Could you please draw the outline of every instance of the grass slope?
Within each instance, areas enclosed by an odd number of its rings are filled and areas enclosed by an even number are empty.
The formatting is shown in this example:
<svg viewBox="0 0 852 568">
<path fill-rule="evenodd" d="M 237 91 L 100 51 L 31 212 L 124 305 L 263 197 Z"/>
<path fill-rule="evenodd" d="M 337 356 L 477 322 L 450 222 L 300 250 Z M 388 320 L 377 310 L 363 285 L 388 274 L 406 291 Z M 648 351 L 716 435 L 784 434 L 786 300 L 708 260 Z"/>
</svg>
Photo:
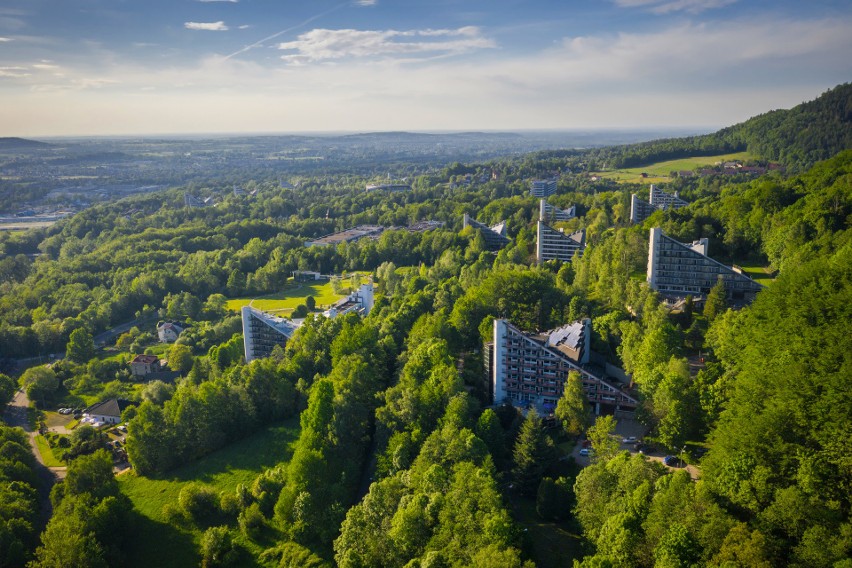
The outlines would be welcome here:
<svg viewBox="0 0 852 568">
<path fill-rule="evenodd" d="M 645 166 L 601 172 L 594 174 L 601 177 L 615 180 L 621 183 L 631 183 L 654 184 L 670 181 L 669 175 L 672 171 L 691 170 L 704 166 L 713 165 L 719 162 L 740 160 L 744 161 L 754 158 L 748 151 L 714 156 L 703 156 L 664 161 L 651 164 Z M 646 173 L 648 177 L 642 178 L 641 173 Z"/>
<path fill-rule="evenodd" d="M 297 284 L 290 279 L 285 291 L 256 298 L 239 298 L 228 300 L 227 305 L 228 310 L 238 311 L 244 306 L 249 305 L 263 311 L 276 312 L 280 315 L 285 315 L 295 309 L 298 305 L 303 304 L 308 296 L 313 296 L 316 301 L 317 307 L 327 307 L 345 296 L 334 293 L 330 281 L 323 281 Z M 342 283 L 345 287 L 351 285 L 351 279 L 344 279 Z"/>
<path fill-rule="evenodd" d="M 234 492 L 238 484 L 251 485 L 256 476 L 265 469 L 289 460 L 299 433 L 298 417 L 268 428 L 218 451 L 202 459 L 179 468 L 158 479 L 142 477 L 133 472 L 121 475 L 117 478 L 122 492 L 132 500 L 136 514 L 136 533 L 127 554 L 131 566 L 146 567 L 150 566 L 169 567 L 197 566 L 200 561 L 197 550 L 201 534 L 200 530 L 184 531 L 167 524 L 162 515 L 162 507 L 168 503 L 176 503 L 181 489 L 188 483 L 194 481 L 208 484 L 220 492 Z"/>
</svg>

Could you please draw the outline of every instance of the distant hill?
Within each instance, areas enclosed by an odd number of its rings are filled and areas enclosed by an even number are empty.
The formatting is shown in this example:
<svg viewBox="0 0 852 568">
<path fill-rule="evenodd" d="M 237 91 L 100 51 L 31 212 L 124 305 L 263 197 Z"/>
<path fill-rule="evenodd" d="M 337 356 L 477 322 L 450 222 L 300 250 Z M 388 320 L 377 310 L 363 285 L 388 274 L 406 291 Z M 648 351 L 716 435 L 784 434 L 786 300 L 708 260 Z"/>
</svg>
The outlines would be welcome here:
<svg viewBox="0 0 852 568">
<path fill-rule="evenodd" d="M 681 138 L 664 139 L 591 151 L 589 156 L 598 161 L 598 166 L 610 168 L 638 167 L 655 162 L 692 156 L 711 155 L 747 151 L 762 159 L 781 162 L 792 171 L 804 171 L 817 162 L 828 158 L 843 150 L 852 148 L 852 84 L 845 83 L 828 91 L 816 99 L 787 110 L 776 110 L 759 115 L 739 124 L 728 127 L 711 134 Z"/>
<path fill-rule="evenodd" d="M 0 137 L 0 151 L 5 150 L 12 150 L 29 149 L 50 147 L 52 144 L 16 137 Z"/>
</svg>

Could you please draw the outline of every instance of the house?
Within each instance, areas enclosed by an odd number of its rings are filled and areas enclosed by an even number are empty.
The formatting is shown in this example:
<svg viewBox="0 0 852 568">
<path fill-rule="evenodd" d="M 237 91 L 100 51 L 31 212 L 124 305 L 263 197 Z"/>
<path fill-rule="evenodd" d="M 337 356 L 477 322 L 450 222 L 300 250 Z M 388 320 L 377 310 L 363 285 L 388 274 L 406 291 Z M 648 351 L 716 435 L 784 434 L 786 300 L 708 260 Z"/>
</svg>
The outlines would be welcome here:
<svg viewBox="0 0 852 568">
<path fill-rule="evenodd" d="M 159 341 L 162 343 L 172 343 L 176 341 L 180 334 L 189 326 L 172 322 L 160 321 L 157 325 L 157 330 Z"/>
<path fill-rule="evenodd" d="M 136 355 L 130 364 L 131 375 L 139 377 L 159 372 L 161 370 L 159 358 L 155 355 Z"/>
<path fill-rule="evenodd" d="M 96 427 L 106 424 L 118 424 L 121 420 L 121 415 L 124 409 L 133 404 L 129 400 L 110 399 L 97 403 L 85 409 L 80 423 L 85 423 L 90 424 Z"/>
</svg>

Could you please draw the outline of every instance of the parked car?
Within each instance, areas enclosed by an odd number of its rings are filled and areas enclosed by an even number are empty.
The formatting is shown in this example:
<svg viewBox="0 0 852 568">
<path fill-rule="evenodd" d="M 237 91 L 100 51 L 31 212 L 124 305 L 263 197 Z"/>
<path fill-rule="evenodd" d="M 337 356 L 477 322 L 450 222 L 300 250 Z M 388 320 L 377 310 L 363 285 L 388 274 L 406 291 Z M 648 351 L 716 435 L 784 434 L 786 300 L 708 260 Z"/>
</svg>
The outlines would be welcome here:
<svg viewBox="0 0 852 568">
<path fill-rule="evenodd" d="M 637 442 L 637 438 L 635 436 L 631 436 L 629 437 L 625 437 L 621 440 L 623 444 L 629 444 Z"/>
<path fill-rule="evenodd" d="M 663 463 L 670 467 L 682 467 L 683 465 L 680 459 L 675 456 L 669 455 L 664 457 Z"/>
<path fill-rule="evenodd" d="M 584 456 L 590 456 L 594 453 L 592 448 L 584 448 L 579 451 L 579 455 Z"/>
</svg>

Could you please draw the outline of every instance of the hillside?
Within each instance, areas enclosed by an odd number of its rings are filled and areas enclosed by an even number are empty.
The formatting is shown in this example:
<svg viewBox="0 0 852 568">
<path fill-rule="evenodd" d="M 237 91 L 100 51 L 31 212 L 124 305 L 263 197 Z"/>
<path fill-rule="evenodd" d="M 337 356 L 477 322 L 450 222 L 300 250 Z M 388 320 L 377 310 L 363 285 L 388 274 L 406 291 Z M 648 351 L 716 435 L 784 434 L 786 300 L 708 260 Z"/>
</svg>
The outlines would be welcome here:
<svg viewBox="0 0 852 568">
<path fill-rule="evenodd" d="M 44 142 L 15 137 L 0 137 L 0 151 L 32 149 L 41 148 L 46 148 L 52 145 Z"/>
<path fill-rule="evenodd" d="M 690 137 L 663 139 L 590 151 L 588 155 L 597 165 L 612 169 L 635 167 L 666 160 L 746 151 L 760 159 L 781 162 L 794 172 L 805 171 L 818 161 L 826 159 L 845 149 L 852 148 L 852 84 L 846 83 L 833 88 L 814 100 L 798 105 L 790 110 L 773 110 L 711 134 Z"/>
</svg>

